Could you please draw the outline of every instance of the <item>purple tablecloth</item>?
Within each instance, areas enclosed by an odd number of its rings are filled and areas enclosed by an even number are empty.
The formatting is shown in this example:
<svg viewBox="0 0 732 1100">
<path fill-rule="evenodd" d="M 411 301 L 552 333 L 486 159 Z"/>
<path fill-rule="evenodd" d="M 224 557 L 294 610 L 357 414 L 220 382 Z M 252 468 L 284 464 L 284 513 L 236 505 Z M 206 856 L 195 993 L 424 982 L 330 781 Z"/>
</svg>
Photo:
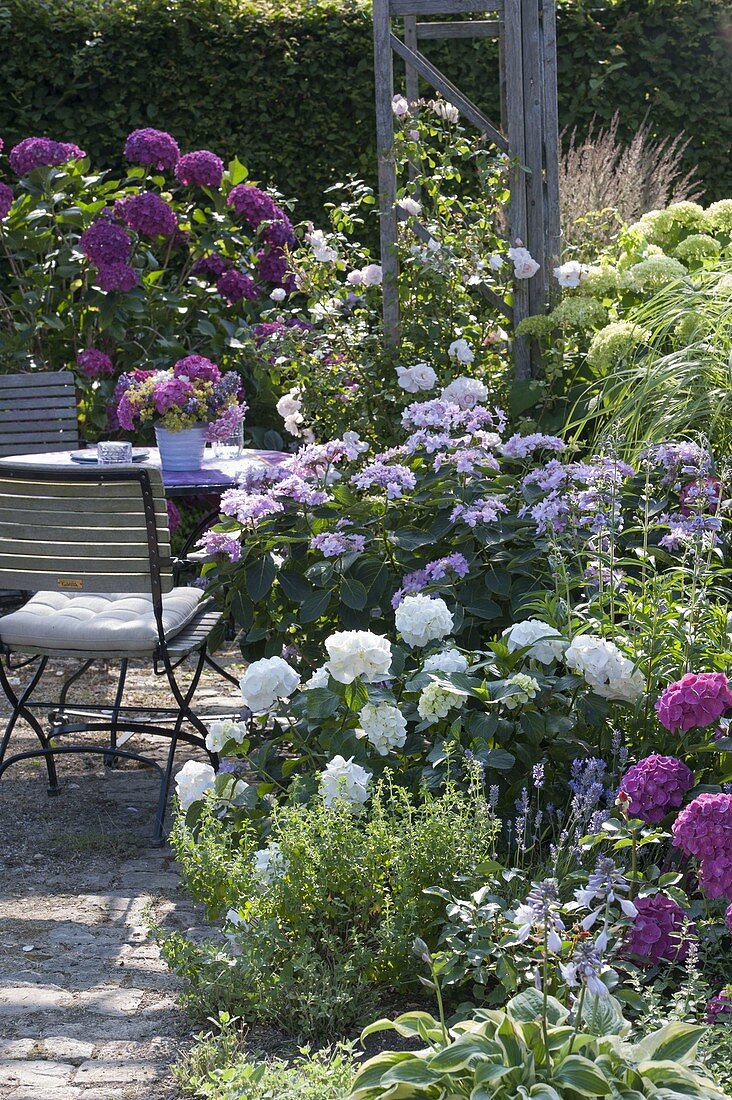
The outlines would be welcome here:
<svg viewBox="0 0 732 1100">
<path fill-rule="evenodd" d="M 167 496 L 172 497 L 201 493 L 218 492 L 235 485 L 246 467 L 252 465 L 275 467 L 290 456 L 284 452 L 264 450 L 246 449 L 240 459 L 224 460 L 214 457 L 211 448 L 207 446 L 201 469 L 189 471 L 163 471 L 163 480 Z M 82 464 L 74 462 L 71 457 L 72 451 L 61 451 L 3 457 L 0 462 L 34 465 L 82 468 Z M 149 459 L 136 465 L 161 467 L 158 448 L 144 448 L 149 450 Z"/>
</svg>

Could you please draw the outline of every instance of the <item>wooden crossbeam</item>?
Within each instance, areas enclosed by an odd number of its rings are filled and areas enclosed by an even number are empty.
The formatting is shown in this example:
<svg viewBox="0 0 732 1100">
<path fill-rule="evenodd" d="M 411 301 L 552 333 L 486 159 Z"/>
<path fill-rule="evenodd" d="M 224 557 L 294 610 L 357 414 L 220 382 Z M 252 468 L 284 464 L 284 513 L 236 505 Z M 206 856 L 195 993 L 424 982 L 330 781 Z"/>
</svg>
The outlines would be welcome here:
<svg viewBox="0 0 732 1100">
<path fill-rule="evenodd" d="M 418 40 L 452 39 L 473 37 L 499 37 L 501 23 L 497 20 L 467 20 L 463 21 L 416 23 L 416 36 Z"/>
<path fill-rule="evenodd" d="M 469 98 L 464 95 L 420 52 L 411 50 L 393 33 L 389 36 L 392 50 L 414 69 L 452 104 L 502 151 L 508 152 L 508 142 L 506 138 Z"/>
<path fill-rule="evenodd" d="M 503 0 L 390 0 L 390 11 L 393 16 L 412 15 L 421 16 L 487 12 L 500 13 L 503 9 Z"/>
</svg>

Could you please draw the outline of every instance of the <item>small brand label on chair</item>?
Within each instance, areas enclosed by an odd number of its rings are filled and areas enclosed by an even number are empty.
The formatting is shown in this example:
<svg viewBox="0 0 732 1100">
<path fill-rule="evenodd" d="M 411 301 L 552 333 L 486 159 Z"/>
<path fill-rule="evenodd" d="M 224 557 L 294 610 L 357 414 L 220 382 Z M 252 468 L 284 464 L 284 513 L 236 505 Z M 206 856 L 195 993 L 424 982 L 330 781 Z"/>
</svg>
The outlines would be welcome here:
<svg viewBox="0 0 732 1100">
<path fill-rule="evenodd" d="M 74 590 L 83 590 L 84 581 L 80 579 L 71 579 L 59 578 L 57 581 L 57 589 Z"/>
</svg>

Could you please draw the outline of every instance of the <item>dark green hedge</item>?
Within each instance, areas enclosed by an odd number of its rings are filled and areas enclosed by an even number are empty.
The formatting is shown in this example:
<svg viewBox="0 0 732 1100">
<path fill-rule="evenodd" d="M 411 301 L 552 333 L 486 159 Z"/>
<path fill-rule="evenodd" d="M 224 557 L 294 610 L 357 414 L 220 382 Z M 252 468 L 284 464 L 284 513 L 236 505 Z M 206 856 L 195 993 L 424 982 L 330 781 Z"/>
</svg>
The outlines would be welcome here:
<svg viewBox="0 0 732 1100">
<path fill-rule="evenodd" d="M 184 148 L 207 146 L 224 155 L 237 153 L 258 177 L 299 198 L 301 216 L 317 215 L 326 186 L 353 173 L 373 179 L 373 101 L 370 4 L 365 0 L 0 0 L 0 135 L 9 144 L 28 134 L 47 134 L 83 145 L 102 163 L 117 161 L 127 131 L 145 124 L 172 131 Z M 584 127 L 594 114 L 604 120 L 620 107 L 626 130 L 633 131 L 650 106 L 657 132 L 674 134 L 683 128 L 692 139 L 688 161 L 699 164 L 711 198 L 732 195 L 732 21 L 729 0 L 559 0 L 560 113 L 562 125 Z M 430 46 L 429 51 L 477 101 L 497 115 L 496 44 L 476 41 Z"/>
</svg>

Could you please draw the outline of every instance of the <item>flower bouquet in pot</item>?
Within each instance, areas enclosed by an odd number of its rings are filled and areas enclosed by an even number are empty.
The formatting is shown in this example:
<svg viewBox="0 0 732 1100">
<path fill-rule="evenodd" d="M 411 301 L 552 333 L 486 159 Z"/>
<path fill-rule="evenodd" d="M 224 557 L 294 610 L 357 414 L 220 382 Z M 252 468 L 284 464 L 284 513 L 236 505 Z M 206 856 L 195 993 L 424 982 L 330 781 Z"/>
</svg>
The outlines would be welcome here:
<svg viewBox="0 0 732 1100">
<path fill-rule="evenodd" d="M 241 393 L 241 378 L 234 372 L 221 372 L 216 364 L 203 356 L 191 355 L 179 360 L 168 370 L 135 370 L 122 376 L 116 386 L 113 403 L 119 427 L 129 432 L 153 422 L 163 468 L 169 470 L 191 470 L 200 468 L 206 442 L 232 435 L 243 422 L 247 409 Z"/>
</svg>

